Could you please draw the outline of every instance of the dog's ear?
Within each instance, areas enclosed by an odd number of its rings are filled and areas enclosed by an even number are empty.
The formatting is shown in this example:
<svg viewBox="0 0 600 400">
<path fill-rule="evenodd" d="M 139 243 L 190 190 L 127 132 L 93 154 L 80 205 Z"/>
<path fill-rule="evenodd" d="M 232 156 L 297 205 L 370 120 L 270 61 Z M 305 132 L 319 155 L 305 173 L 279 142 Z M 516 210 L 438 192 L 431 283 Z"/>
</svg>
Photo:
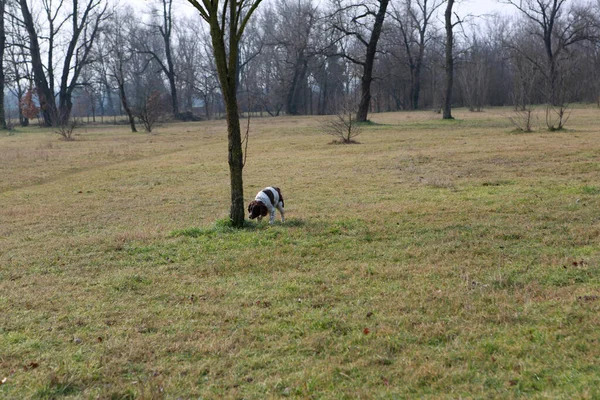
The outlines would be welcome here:
<svg viewBox="0 0 600 400">
<path fill-rule="evenodd" d="M 256 203 L 256 201 L 253 201 L 249 203 L 248 208 L 249 209 L 247 209 L 249 213 L 251 213 L 253 208 Z"/>
<path fill-rule="evenodd" d="M 265 216 L 268 214 L 268 209 L 264 203 L 261 203 L 260 206 L 260 215 L 264 217 Z"/>
</svg>

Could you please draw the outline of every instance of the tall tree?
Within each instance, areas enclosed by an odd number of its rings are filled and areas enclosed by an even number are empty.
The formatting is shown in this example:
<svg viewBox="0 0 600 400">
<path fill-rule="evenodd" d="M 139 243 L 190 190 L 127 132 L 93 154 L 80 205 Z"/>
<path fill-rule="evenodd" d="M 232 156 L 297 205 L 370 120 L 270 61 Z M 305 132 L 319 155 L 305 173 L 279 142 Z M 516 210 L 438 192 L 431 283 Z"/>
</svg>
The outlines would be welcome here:
<svg viewBox="0 0 600 400">
<path fill-rule="evenodd" d="M 284 95 L 285 110 L 288 115 L 307 113 L 307 102 L 309 64 L 316 54 L 314 47 L 314 30 L 318 18 L 317 11 L 311 0 L 278 0 L 273 8 L 264 13 L 262 23 L 270 24 L 264 27 L 266 47 L 263 59 L 269 57 L 271 63 L 277 63 L 278 67 L 275 71 L 278 75 L 277 79 L 281 82 Z"/>
<path fill-rule="evenodd" d="M 6 0 L 0 0 L 0 129 L 7 129 L 5 110 L 4 93 L 5 87 L 4 60 L 5 49 L 6 43 L 5 20 Z"/>
<path fill-rule="evenodd" d="M 52 126 L 56 112 L 56 105 L 53 91 L 47 78 L 45 72 L 45 68 L 42 59 L 38 34 L 34 24 L 34 20 L 26 0 L 19 0 L 21 11 L 23 18 L 23 23 L 28 33 L 29 39 L 29 50 L 31 58 L 32 69 L 34 81 L 38 96 L 43 119 L 46 126 Z M 52 76 L 51 72 L 49 75 Z"/>
<path fill-rule="evenodd" d="M 132 132 L 137 132 L 133 111 L 128 98 L 126 90 L 127 72 L 128 64 L 132 57 L 132 50 L 127 38 L 131 38 L 130 32 L 131 28 L 130 25 L 134 20 L 132 9 L 125 9 L 125 11 L 115 11 L 106 29 L 103 33 L 103 41 L 106 45 L 107 55 L 108 73 L 116 85 L 123 110 L 127 117 Z"/>
<path fill-rule="evenodd" d="M 78 0 L 73 0 L 71 8 L 66 10 L 66 2 L 60 1 L 57 6 L 50 0 L 42 0 L 41 4 L 47 20 L 47 31 L 40 34 L 36 28 L 33 17 L 26 0 L 19 0 L 24 24 L 29 35 L 32 69 L 45 123 L 48 126 L 65 124 L 71 115 L 73 91 L 80 84 L 79 80 L 82 70 L 93 61 L 91 57 L 91 50 L 107 11 L 108 4 L 103 4 L 102 0 L 88 0 L 81 5 Z M 70 31 L 64 35 L 68 38 L 61 69 L 58 94 L 59 101 L 57 106 L 55 99 L 55 63 L 58 58 L 54 56 L 55 47 L 60 43 L 58 35 L 63 29 L 69 26 Z M 40 48 L 40 38 L 45 38 L 48 42 L 48 62 L 44 65 Z"/>
<path fill-rule="evenodd" d="M 426 45 L 429 39 L 427 32 L 431 19 L 439 7 L 443 4 L 443 0 L 418 0 L 414 1 L 410 0 L 404 0 L 404 8 L 396 11 L 392 15 L 397 22 L 400 30 L 402 42 L 406 52 L 407 62 L 410 72 L 410 91 L 411 109 L 419 109 L 419 100 L 421 89 L 422 72 Z"/>
<path fill-rule="evenodd" d="M 384 21 L 387 11 L 389 0 L 376 0 L 372 6 L 362 3 L 349 6 L 343 6 L 339 1 L 336 13 L 339 17 L 332 27 L 345 35 L 353 36 L 363 45 L 366 50 L 364 60 L 357 59 L 351 56 L 346 53 L 342 55 L 351 61 L 362 66 L 363 70 L 361 81 L 361 85 L 360 98 L 356 118 L 360 122 L 365 122 L 367 119 L 371 101 L 371 86 L 373 79 L 373 71 L 377 50 L 378 43 L 382 30 Z M 365 21 L 370 18 L 373 20 L 372 26 L 368 27 Z M 350 11 L 354 14 L 347 20 L 345 11 Z"/>
<path fill-rule="evenodd" d="M 167 78 L 169 85 L 171 97 L 171 105 L 173 114 L 175 118 L 179 118 L 179 103 L 177 86 L 176 81 L 177 76 L 175 68 L 174 57 L 172 45 L 173 23 L 173 0 L 160 0 L 161 11 L 154 9 L 152 13 L 159 17 L 160 21 L 152 27 L 157 30 L 161 37 L 163 46 L 164 58 L 154 49 L 149 46 L 144 47 L 144 52 L 151 55 L 156 61 Z"/>
<path fill-rule="evenodd" d="M 579 42 L 592 38 L 595 34 L 590 31 L 599 23 L 593 18 L 594 14 L 589 5 L 573 4 L 567 9 L 567 0 L 528 0 L 518 1 L 506 0 L 505 3 L 513 5 L 517 9 L 533 24 L 534 28 L 531 34 L 534 39 L 541 40 L 545 55 L 545 63 L 539 63 L 532 54 L 523 54 L 542 71 L 545 77 L 545 88 L 546 102 L 553 106 L 560 106 L 563 101 L 561 90 L 564 85 L 564 77 L 565 69 L 561 70 L 561 62 L 569 59 L 568 48 Z"/>
<path fill-rule="evenodd" d="M 7 42 L 5 58 L 6 78 L 7 82 L 10 82 L 9 89 L 16 98 L 18 106 L 19 124 L 24 127 L 29 125 L 29 119 L 23 114 L 23 109 L 20 105 L 22 100 L 26 93 L 32 86 L 33 79 L 30 64 L 30 57 L 27 44 L 28 40 L 28 35 L 18 17 L 18 13 L 14 6 L 18 7 L 14 2 L 7 4 L 9 11 L 7 12 L 8 20 L 4 22 L 7 33 Z"/>
<path fill-rule="evenodd" d="M 456 23 L 452 23 L 452 9 L 456 0 L 447 0 L 444 16 L 446 36 L 445 51 L 445 71 L 446 75 L 443 106 L 443 119 L 453 119 L 451 112 L 451 107 L 452 95 L 454 80 L 454 56 L 453 52 L 454 44 L 453 30 Z"/>
<path fill-rule="evenodd" d="M 237 100 L 237 80 L 238 54 L 239 44 L 245 29 L 250 19 L 262 0 L 227 0 L 221 3 L 217 0 L 188 0 L 199 12 L 202 18 L 209 24 L 212 43 L 212 47 L 226 110 L 228 137 L 228 159 L 230 171 L 231 200 L 230 215 L 231 224 L 235 227 L 240 227 L 244 225 L 245 210 L 243 192 L 243 180 L 242 173 L 244 165 L 241 132 Z"/>
</svg>

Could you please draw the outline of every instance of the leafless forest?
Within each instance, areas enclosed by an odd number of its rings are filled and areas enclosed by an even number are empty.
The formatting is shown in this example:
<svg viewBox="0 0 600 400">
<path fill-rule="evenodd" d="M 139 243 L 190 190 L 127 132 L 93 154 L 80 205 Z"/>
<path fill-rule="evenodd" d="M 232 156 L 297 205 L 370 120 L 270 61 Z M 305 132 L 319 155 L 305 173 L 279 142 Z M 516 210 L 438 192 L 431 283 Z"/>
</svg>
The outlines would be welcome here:
<svg viewBox="0 0 600 400">
<path fill-rule="evenodd" d="M 514 106 L 516 111 L 526 112 L 533 103 L 551 106 L 558 120 L 549 122 L 549 129 L 562 127 L 561 113 L 573 102 L 600 102 L 600 2 L 555 0 L 500 1 L 514 11 L 503 15 L 461 15 L 451 9 L 454 1 L 434 0 L 329 0 L 323 3 L 309 0 L 264 0 L 249 21 L 239 45 L 237 61 L 237 99 L 240 111 L 264 115 L 317 115 L 337 113 L 342 105 L 365 103 L 366 112 L 425 109 L 441 111 L 445 103 L 478 111 L 487 106 Z M 3 124 L 39 124 L 62 127 L 68 136 L 72 117 L 98 122 L 116 120 L 129 123 L 132 129 L 151 130 L 156 119 L 169 118 L 182 120 L 219 118 L 225 111 L 208 27 L 197 12 L 181 12 L 183 5 L 172 0 L 148 0 L 143 8 L 97 0 L 1 0 L 2 24 L 0 37 L 5 99 Z M 449 77 L 454 88 L 447 92 Z"/>
</svg>

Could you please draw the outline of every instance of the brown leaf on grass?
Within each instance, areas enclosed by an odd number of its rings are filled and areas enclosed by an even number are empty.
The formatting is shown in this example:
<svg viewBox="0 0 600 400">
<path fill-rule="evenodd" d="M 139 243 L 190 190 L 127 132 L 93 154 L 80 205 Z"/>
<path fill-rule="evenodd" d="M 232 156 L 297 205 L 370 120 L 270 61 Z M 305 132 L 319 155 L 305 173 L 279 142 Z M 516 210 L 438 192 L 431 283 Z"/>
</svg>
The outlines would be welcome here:
<svg viewBox="0 0 600 400">
<path fill-rule="evenodd" d="M 103 340 L 103 338 L 99 336 L 98 338 L 97 336 L 97 342 L 101 343 Z"/>
<path fill-rule="evenodd" d="M 364 328 L 363 333 L 366 335 L 368 335 L 370 332 L 369 328 Z"/>
<path fill-rule="evenodd" d="M 599 296 L 595 295 L 582 295 L 584 296 L 579 296 L 576 298 L 580 301 L 584 301 L 588 302 L 595 301 L 599 299 Z"/>
<path fill-rule="evenodd" d="M 518 380 L 511 380 L 508 382 L 510 386 L 516 386 L 518 382 Z"/>
<path fill-rule="evenodd" d="M 383 384 L 386 386 L 389 386 L 389 381 L 386 377 L 382 377 Z"/>
<path fill-rule="evenodd" d="M 35 362 L 32 362 L 25 366 L 24 365 L 24 369 L 25 371 L 32 370 L 39 367 L 39 363 Z"/>
<path fill-rule="evenodd" d="M 373 314 L 373 312 L 368 312 L 366 315 L 367 318 L 370 318 Z"/>
</svg>

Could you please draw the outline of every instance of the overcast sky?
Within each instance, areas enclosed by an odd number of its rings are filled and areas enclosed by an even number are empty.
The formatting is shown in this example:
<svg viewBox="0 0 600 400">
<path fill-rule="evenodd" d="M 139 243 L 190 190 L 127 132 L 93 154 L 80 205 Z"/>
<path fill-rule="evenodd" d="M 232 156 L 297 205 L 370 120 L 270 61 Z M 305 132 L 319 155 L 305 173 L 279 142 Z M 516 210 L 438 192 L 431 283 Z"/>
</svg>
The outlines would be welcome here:
<svg viewBox="0 0 600 400">
<path fill-rule="evenodd" d="M 488 14 L 494 12 L 498 12 L 502 14 L 510 13 L 514 13 L 514 7 L 506 4 L 502 4 L 497 0 L 461 0 L 456 2 L 455 9 L 459 15 L 467 15 L 465 14 L 479 15 Z M 186 0 L 175 0 L 174 2 L 178 15 L 179 13 L 188 14 L 196 11 Z M 152 3 L 159 3 L 159 0 L 119 0 L 120 4 L 132 4 L 139 8 L 147 8 Z M 320 2 L 317 0 L 312 0 L 316 3 Z M 322 3 L 328 0 L 321 0 Z"/>
</svg>

